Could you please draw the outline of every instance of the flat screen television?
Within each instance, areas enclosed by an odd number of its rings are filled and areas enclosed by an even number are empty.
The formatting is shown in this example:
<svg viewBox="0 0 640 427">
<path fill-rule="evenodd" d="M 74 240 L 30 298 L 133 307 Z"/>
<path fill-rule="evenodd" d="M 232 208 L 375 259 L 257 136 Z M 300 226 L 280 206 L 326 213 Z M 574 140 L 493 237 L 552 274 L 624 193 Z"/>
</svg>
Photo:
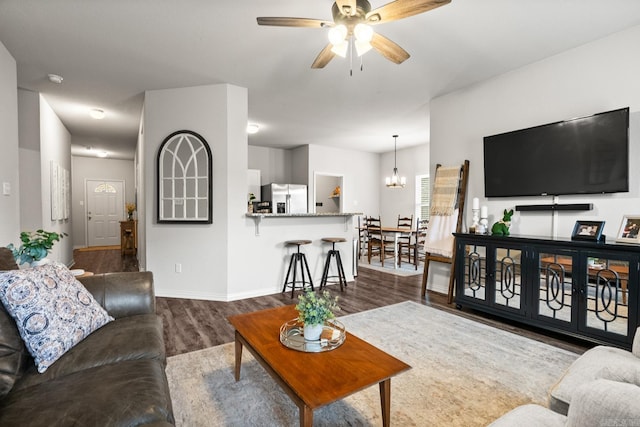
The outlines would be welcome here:
<svg viewBox="0 0 640 427">
<path fill-rule="evenodd" d="M 628 147 L 629 107 L 585 117 L 484 137 L 484 173 L 485 197 L 531 196 L 609 193 L 629 191 L 629 152 Z"/>
</svg>

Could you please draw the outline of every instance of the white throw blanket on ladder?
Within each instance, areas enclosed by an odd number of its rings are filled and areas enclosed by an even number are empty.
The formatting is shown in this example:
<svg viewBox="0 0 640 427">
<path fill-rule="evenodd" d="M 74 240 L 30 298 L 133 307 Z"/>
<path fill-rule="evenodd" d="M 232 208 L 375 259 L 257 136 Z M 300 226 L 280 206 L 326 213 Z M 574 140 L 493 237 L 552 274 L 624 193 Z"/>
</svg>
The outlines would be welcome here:
<svg viewBox="0 0 640 427">
<path fill-rule="evenodd" d="M 453 253 L 454 237 L 452 233 L 456 232 L 458 215 L 458 209 L 456 208 L 451 215 L 435 215 L 430 217 L 429 224 L 427 231 L 425 242 L 425 252 L 429 253 L 438 254 L 447 257 L 452 257 Z"/>
</svg>

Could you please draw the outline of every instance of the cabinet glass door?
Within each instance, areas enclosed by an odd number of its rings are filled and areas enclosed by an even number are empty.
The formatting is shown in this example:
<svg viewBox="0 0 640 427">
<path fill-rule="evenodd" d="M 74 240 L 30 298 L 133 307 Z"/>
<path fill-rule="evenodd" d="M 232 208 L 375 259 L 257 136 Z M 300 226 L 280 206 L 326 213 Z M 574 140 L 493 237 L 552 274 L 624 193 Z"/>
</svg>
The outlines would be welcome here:
<svg viewBox="0 0 640 427">
<path fill-rule="evenodd" d="M 464 281 L 462 285 L 462 293 L 464 297 L 482 301 L 486 301 L 486 257 L 487 251 L 486 247 L 467 243 L 464 247 L 464 259 L 463 263 L 464 273 Z"/>
<path fill-rule="evenodd" d="M 495 281 L 494 290 L 494 303 L 501 306 L 508 307 L 520 310 L 522 307 L 522 302 L 521 298 L 522 292 L 522 284 L 521 263 L 522 251 L 518 249 L 502 248 L 497 248 L 495 252 L 495 256 L 494 277 Z"/>
<path fill-rule="evenodd" d="M 572 321 L 573 307 L 573 280 L 572 273 L 575 262 L 573 256 L 569 253 L 556 253 L 540 251 L 538 261 L 538 282 L 536 287 L 537 301 L 536 315 L 539 319 L 567 325 L 568 329 L 576 329 L 569 327 Z"/>
<path fill-rule="evenodd" d="M 584 279 L 581 288 L 585 310 L 582 315 L 581 323 L 592 333 L 596 331 L 606 335 L 617 335 L 622 339 L 629 335 L 629 269 L 630 261 L 622 259 L 614 259 L 610 257 L 588 256 L 584 272 Z"/>
</svg>

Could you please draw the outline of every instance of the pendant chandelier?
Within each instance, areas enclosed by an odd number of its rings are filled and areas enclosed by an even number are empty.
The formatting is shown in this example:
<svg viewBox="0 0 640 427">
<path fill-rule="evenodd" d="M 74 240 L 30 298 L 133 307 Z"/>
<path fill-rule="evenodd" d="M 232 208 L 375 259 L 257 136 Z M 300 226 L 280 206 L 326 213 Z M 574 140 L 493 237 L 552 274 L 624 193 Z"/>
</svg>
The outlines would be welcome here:
<svg viewBox="0 0 640 427">
<path fill-rule="evenodd" d="M 394 166 L 393 173 L 391 177 L 386 177 L 385 182 L 386 180 L 386 186 L 390 188 L 404 188 L 406 184 L 406 177 L 399 177 L 398 173 L 397 164 L 397 139 L 398 135 L 393 135 L 394 141 Z"/>
</svg>

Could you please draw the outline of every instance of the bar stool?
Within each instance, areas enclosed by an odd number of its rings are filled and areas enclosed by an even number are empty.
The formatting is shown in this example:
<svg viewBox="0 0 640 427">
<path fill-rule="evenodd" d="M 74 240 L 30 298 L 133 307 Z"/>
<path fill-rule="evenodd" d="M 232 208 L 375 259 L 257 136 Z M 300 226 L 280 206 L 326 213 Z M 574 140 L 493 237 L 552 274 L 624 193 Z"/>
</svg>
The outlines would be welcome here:
<svg viewBox="0 0 640 427">
<path fill-rule="evenodd" d="M 307 283 L 305 280 L 305 269 L 311 290 L 314 290 L 310 272 L 305 254 L 300 252 L 300 246 L 312 243 L 310 240 L 293 240 L 284 242 L 288 246 L 297 245 L 297 251 L 292 254 L 282 291 L 283 294 L 286 291 L 287 287 L 291 287 L 291 298 L 294 298 L 294 292 L 298 283 L 302 283 L 301 290 L 305 290 L 307 287 Z M 296 280 L 298 265 L 300 265 L 301 280 Z M 289 282 L 289 277 L 293 267 L 293 273 L 292 280 Z"/>
<path fill-rule="evenodd" d="M 341 242 L 346 242 L 346 238 L 336 237 L 327 237 L 320 239 L 324 242 L 332 243 L 332 249 L 328 252 L 324 268 L 320 286 L 322 290 L 328 283 L 339 283 L 341 292 L 347 285 L 346 278 L 343 267 L 339 250 L 336 251 L 335 244 Z M 330 263 L 333 258 L 336 262 L 336 267 L 338 274 L 337 276 L 329 276 Z M 328 282 L 328 279 L 337 279 L 337 281 Z"/>
</svg>

